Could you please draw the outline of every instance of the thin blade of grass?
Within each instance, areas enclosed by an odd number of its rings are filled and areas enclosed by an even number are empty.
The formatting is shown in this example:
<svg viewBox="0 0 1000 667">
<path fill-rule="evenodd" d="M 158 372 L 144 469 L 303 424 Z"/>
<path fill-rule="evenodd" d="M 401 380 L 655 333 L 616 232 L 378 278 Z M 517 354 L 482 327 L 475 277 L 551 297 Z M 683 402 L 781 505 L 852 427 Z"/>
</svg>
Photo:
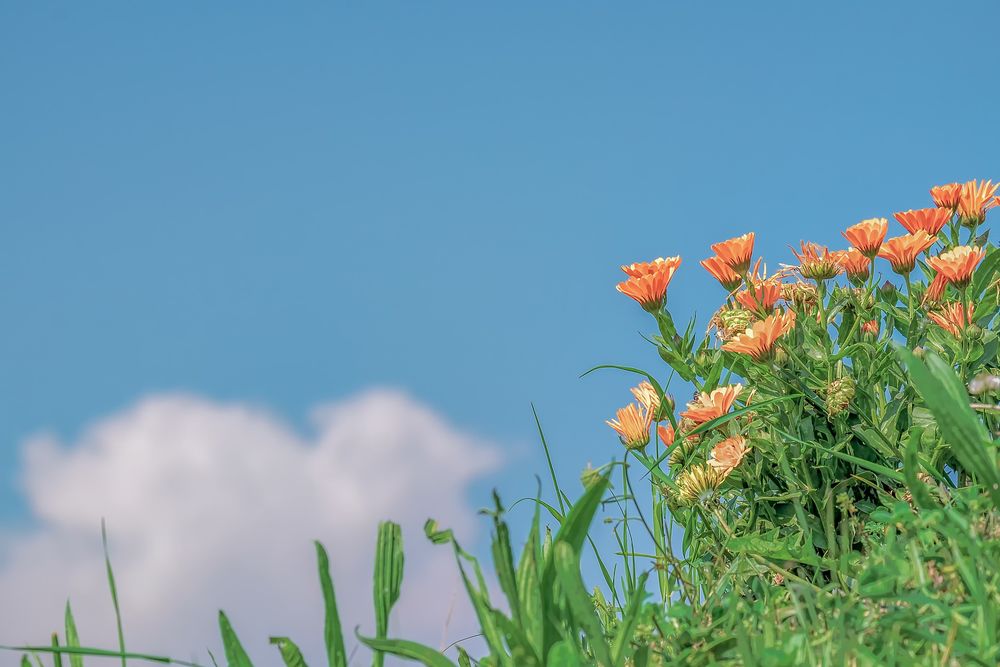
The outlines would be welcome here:
<svg viewBox="0 0 1000 667">
<path fill-rule="evenodd" d="M 318 568 L 325 610 L 324 640 L 327 654 L 329 667 L 347 667 L 346 655 L 342 630 L 333 584 L 329 570 L 329 559 L 325 548 L 317 541 L 315 545 L 317 553 Z"/>
<path fill-rule="evenodd" d="M 66 643 L 68 647 L 75 648 L 80 646 L 79 638 L 74 618 L 72 612 L 69 600 L 67 600 L 65 611 L 65 629 Z M 83 667 L 83 657 L 78 655 L 69 655 L 70 667 Z"/>
<path fill-rule="evenodd" d="M 394 604 L 398 601 L 403 576 L 404 558 L 400 525 L 387 521 L 380 523 L 376 549 L 376 559 L 374 573 L 374 598 L 376 622 L 376 635 L 378 639 L 387 639 L 389 617 Z M 374 651 L 372 667 L 382 667 L 384 663 L 384 654 L 380 651 Z"/>
<path fill-rule="evenodd" d="M 105 560 L 107 576 L 116 619 L 116 628 L 119 646 L 119 650 L 121 654 L 122 666 L 127 667 L 126 647 L 124 637 L 122 620 L 116 584 L 110 559 L 109 553 L 105 520 L 102 518 L 101 524 L 102 544 Z"/>
<path fill-rule="evenodd" d="M 228 667 L 252 667 L 252 662 L 243 647 L 224 612 L 220 610 L 219 615 L 219 624 Z"/>
</svg>

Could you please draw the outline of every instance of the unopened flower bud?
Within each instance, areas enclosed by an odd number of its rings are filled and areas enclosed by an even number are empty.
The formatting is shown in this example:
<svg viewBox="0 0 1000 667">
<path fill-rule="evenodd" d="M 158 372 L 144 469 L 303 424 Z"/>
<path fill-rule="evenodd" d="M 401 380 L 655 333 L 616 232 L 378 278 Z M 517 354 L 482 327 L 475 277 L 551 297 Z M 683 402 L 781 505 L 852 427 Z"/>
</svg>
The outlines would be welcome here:
<svg viewBox="0 0 1000 667">
<path fill-rule="evenodd" d="M 586 490 L 590 488 L 600 481 L 601 477 L 601 474 L 599 470 L 592 467 L 592 465 L 588 462 L 587 466 L 582 472 L 580 478 L 581 483 Z"/>
<path fill-rule="evenodd" d="M 884 298 L 889 298 L 898 297 L 897 291 L 895 286 L 890 281 L 886 281 L 880 288 L 880 292 Z"/>
</svg>

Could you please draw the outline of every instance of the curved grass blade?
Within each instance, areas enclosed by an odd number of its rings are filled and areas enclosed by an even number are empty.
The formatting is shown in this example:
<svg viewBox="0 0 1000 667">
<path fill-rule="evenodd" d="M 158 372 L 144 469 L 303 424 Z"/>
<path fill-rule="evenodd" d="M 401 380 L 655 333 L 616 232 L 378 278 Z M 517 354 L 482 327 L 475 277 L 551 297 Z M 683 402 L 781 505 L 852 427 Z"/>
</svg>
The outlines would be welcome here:
<svg viewBox="0 0 1000 667">
<path fill-rule="evenodd" d="M 374 651 L 378 651 L 417 661 L 428 667 L 457 667 L 454 663 L 441 653 L 431 648 L 412 641 L 396 639 L 381 639 L 364 637 L 356 632 L 357 639 Z"/>
<path fill-rule="evenodd" d="M 105 520 L 102 518 L 101 525 L 102 543 L 109 586 L 113 604 L 116 620 L 116 627 L 122 663 L 123 667 L 127 667 L 126 647 L 123 632 L 123 628 L 117 591 L 114 575 L 109 556 L 107 536 Z"/>
<path fill-rule="evenodd" d="M 204 667 L 196 663 L 174 659 L 166 656 L 138 653 L 123 653 L 118 651 L 85 647 L 60 647 L 56 649 L 51 646 L 12 646 L 0 645 L 0 650 L 28 653 L 53 654 L 101 657 L 102 658 L 124 658 L 162 664 L 171 664 L 183 667 Z"/>
<path fill-rule="evenodd" d="M 287 637 L 270 637 L 269 642 L 278 648 L 286 667 L 308 667 L 301 652 L 297 645 Z"/>
<path fill-rule="evenodd" d="M 251 662 L 224 612 L 220 610 L 219 617 L 220 632 L 222 637 L 226 658 L 229 667 L 253 667 Z"/>
<path fill-rule="evenodd" d="M 318 540 L 315 544 L 317 554 L 318 568 L 325 610 L 324 640 L 327 654 L 329 667 L 347 667 L 347 663 L 342 630 L 333 584 L 329 570 L 329 560 L 326 550 Z"/>
<path fill-rule="evenodd" d="M 51 638 L 51 645 L 53 649 L 53 657 L 54 667 L 63 667 L 62 655 L 59 651 L 60 647 L 58 634 L 54 632 Z"/>
<path fill-rule="evenodd" d="M 80 646 L 79 638 L 74 618 L 72 612 L 69 600 L 67 600 L 65 611 L 65 634 L 67 647 L 76 648 Z M 83 667 L 83 656 L 71 654 L 69 656 L 70 667 Z"/>
<path fill-rule="evenodd" d="M 545 455 L 550 474 L 556 495 L 560 506 L 561 514 L 565 514 L 565 509 L 561 492 L 555 472 L 549 448 L 541 426 L 537 412 L 532 402 L 531 407 L 536 426 L 538 431 Z"/>
</svg>

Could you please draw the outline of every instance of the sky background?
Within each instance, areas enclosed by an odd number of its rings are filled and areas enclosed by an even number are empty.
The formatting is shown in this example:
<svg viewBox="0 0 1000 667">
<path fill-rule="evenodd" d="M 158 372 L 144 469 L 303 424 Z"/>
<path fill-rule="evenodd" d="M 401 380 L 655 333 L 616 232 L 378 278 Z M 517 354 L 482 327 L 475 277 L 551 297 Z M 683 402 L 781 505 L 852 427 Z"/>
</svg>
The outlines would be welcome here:
<svg viewBox="0 0 1000 667">
<path fill-rule="evenodd" d="M 60 3 L 0 2 L 0 461 L 0 563 L 13 578 L 14 552 L 44 532 L 96 535 L 101 514 L 108 516 L 114 542 L 116 508 L 148 498 L 141 484 L 130 497 L 108 493 L 73 514 L 74 493 L 91 496 L 132 475 L 119 430 L 94 437 L 92 424 L 144 423 L 145 410 L 177 418 L 249 409 L 303 452 L 352 420 L 343 410 L 329 430 L 315 413 L 384 395 L 461 441 L 470 466 L 406 464 L 417 491 L 454 481 L 455 518 L 481 548 L 486 534 L 474 516 L 496 486 L 509 501 L 534 492 L 534 473 L 545 473 L 530 408 L 535 403 L 567 487 L 583 466 L 620 456 L 620 445 L 602 421 L 627 400 L 632 378 L 611 372 L 578 378 L 600 362 L 659 368 L 655 352 L 638 336 L 653 324 L 634 303 L 614 290 L 621 264 L 679 253 L 685 261 L 670 288 L 670 308 L 681 321 L 696 311 L 701 329 L 724 294 L 698 265 L 711 243 L 753 230 L 770 265 L 791 260 L 788 244 L 808 239 L 841 247 L 840 230 L 859 220 L 930 205 L 927 188 L 949 181 L 1000 177 L 995 35 L 1000 15 L 997 2 L 547 3 L 377 2 Z M 419 531 L 420 516 L 399 496 L 397 506 L 379 507 L 365 538 L 396 508 Z M 69 467 L 60 484 L 47 483 L 46 469 L 62 470 L 90 446 L 98 469 Z M 330 506 L 294 518 L 304 535 L 318 535 Z M 75 474 L 102 478 L 101 456 L 122 467 L 100 487 L 74 484 Z M 386 443 L 376 422 L 359 441 Z M 119 534 L 141 543 L 141 522 Z M 523 504 L 513 518 L 522 528 L 529 509 Z M 400 419 L 397 446 L 413 422 Z M 294 462 L 283 481 L 298 484 Z"/>
</svg>

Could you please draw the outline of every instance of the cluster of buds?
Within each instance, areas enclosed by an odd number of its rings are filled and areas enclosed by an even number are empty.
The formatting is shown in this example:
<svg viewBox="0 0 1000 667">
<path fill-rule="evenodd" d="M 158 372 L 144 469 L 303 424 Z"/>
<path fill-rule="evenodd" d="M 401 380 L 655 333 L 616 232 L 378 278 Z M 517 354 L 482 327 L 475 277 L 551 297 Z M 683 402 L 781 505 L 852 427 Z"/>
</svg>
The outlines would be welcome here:
<svg viewBox="0 0 1000 667">
<path fill-rule="evenodd" d="M 755 318 L 751 312 L 741 307 L 735 306 L 724 306 L 715 313 L 710 322 L 710 327 L 716 330 L 718 338 L 725 342 L 732 340 L 739 334 L 744 332 L 753 322 Z"/>
</svg>

